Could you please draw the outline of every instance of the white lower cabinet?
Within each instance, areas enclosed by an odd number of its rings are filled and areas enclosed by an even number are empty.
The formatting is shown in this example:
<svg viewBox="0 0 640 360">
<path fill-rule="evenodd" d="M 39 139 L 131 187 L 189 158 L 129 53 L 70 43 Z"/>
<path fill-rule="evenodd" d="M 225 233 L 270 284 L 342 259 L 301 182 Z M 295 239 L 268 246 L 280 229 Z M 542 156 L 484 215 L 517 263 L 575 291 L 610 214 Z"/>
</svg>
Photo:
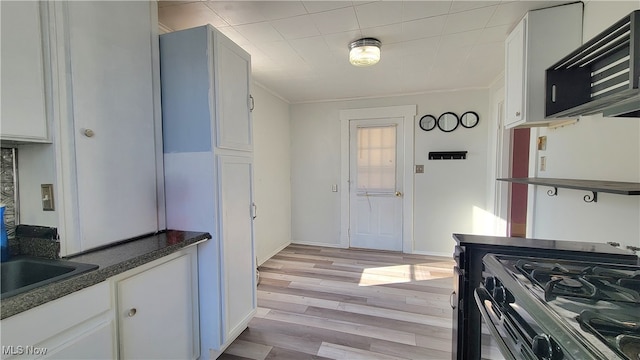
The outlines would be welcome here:
<svg viewBox="0 0 640 360">
<path fill-rule="evenodd" d="M 200 353 L 199 332 L 197 257 L 196 247 L 192 246 L 115 276 L 97 284 L 0 321 L 2 345 L 1 359 L 36 359 L 40 358 L 61 359 L 197 359 Z"/>
<path fill-rule="evenodd" d="M 111 359 L 116 358 L 116 344 L 115 315 L 112 304 L 111 281 L 105 281 L 100 283 L 0 321 L 0 327 L 2 331 L 2 359 L 26 359 L 41 358 L 64 359 Z"/>
<path fill-rule="evenodd" d="M 220 227 L 222 246 L 222 259 L 223 289 L 222 294 L 223 319 L 222 334 L 223 343 L 229 344 L 246 328 L 256 309 L 256 281 L 254 257 L 246 255 L 253 254 L 253 233 L 252 218 L 256 215 L 252 200 L 253 186 L 253 164 L 251 158 L 238 156 L 220 155 L 217 158 L 220 195 L 219 202 L 222 217 Z"/>
<path fill-rule="evenodd" d="M 143 267 L 126 273 L 116 281 L 120 359 L 195 359 L 199 357 L 198 304 L 197 275 L 197 262 L 195 247 L 164 258 Z"/>
</svg>

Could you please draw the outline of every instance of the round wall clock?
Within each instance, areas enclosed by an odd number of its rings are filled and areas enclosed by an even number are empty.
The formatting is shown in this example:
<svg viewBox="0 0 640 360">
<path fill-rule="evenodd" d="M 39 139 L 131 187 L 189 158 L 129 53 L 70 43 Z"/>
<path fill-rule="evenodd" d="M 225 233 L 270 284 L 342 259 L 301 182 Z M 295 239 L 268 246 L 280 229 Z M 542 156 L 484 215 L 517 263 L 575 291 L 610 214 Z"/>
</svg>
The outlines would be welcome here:
<svg viewBox="0 0 640 360">
<path fill-rule="evenodd" d="M 437 121 L 435 117 L 432 115 L 425 115 L 420 119 L 419 124 L 420 128 L 425 131 L 429 131 L 434 129 L 436 125 Z"/>
</svg>

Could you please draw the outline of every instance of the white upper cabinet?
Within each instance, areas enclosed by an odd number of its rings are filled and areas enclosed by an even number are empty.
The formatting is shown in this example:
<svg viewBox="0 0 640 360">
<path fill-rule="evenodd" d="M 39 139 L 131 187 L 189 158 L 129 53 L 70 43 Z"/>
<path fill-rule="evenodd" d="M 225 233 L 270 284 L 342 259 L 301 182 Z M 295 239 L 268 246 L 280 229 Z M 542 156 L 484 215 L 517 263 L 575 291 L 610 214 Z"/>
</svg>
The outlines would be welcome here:
<svg viewBox="0 0 640 360">
<path fill-rule="evenodd" d="M 252 151 L 252 131 L 250 117 L 250 111 L 254 105 L 253 100 L 250 96 L 250 85 L 248 76 L 251 72 L 250 58 L 248 54 L 226 37 L 214 31 L 214 62 L 215 66 L 214 75 L 216 89 L 224 89 L 224 91 L 215 90 L 218 95 L 217 108 L 217 147 L 226 149 Z"/>
<path fill-rule="evenodd" d="M 154 106 L 158 83 L 154 81 L 154 64 L 159 60 L 153 54 L 154 45 L 157 51 L 157 24 L 153 22 L 156 3 L 143 1 L 119 2 L 70 1 L 56 3 L 55 23 L 57 32 L 64 34 L 56 39 L 58 74 L 61 91 L 56 94 L 60 111 L 59 125 L 63 202 L 64 207 L 61 219 L 61 237 L 65 244 L 62 252 L 69 254 L 158 231 L 158 198 L 156 150 L 162 147 L 156 138 Z"/>
<path fill-rule="evenodd" d="M 505 91 L 506 95 L 505 104 L 505 128 L 535 126 L 546 126 L 551 120 L 545 120 L 545 72 L 547 68 L 581 45 L 582 41 L 582 22 L 583 6 L 581 2 L 560 6 L 528 12 L 509 35 L 505 43 Z"/>
<path fill-rule="evenodd" d="M 45 67 L 47 63 L 46 53 L 44 49 L 46 44 L 46 28 L 42 26 L 41 16 L 43 12 L 40 8 L 48 6 L 35 1 L 0 1 L 0 8 L 1 18 L 0 43 L 2 56 L 1 71 L 0 139 L 24 142 L 46 142 L 50 141 L 48 129 L 46 78 L 50 72 Z"/>
<path fill-rule="evenodd" d="M 506 93 L 506 98 L 505 102 L 507 117 L 506 122 L 507 126 L 521 122 L 525 117 L 524 110 L 525 98 L 524 100 L 525 90 L 524 86 L 526 64 L 525 49 L 525 37 L 527 21 L 527 17 L 525 17 L 512 32 L 507 38 L 505 50 L 506 54 L 506 75 L 508 91 Z"/>
</svg>

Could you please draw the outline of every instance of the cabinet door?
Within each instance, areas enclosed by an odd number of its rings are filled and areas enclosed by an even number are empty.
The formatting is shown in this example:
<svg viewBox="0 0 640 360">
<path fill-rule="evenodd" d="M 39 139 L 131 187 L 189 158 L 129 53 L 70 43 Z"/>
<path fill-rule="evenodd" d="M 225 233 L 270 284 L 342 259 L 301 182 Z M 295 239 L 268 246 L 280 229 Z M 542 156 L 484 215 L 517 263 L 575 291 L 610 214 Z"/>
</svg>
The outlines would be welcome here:
<svg viewBox="0 0 640 360">
<path fill-rule="evenodd" d="M 214 80 L 216 85 L 217 107 L 217 125 L 217 147 L 228 149 L 251 151 L 253 147 L 252 138 L 252 130 L 250 108 L 253 104 L 250 98 L 250 82 L 251 66 L 249 54 L 218 31 L 214 31 L 214 61 L 215 67 Z"/>
<path fill-rule="evenodd" d="M 251 158 L 234 156 L 218 156 L 219 191 L 221 222 L 220 229 L 222 242 L 223 302 L 223 343 L 233 338 L 242 332 L 253 315 L 256 308 L 255 258 L 253 236 L 253 218 L 255 214 L 253 208 L 252 191 L 253 167 Z"/>
<path fill-rule="evenodd" d="M 193 359 L 199 356 L 199 335 L 194 317 L 198 312 L 193 300 L 197 298 L 197 288 L 194 281 L 196 277 L 194 251 L 118 282 L 118 304 L 120 357 L 126 359 Z"/>
<path fill-rule="evenodd" d="M 526 37 L 526 28 L 527 20 L 526 16 L 516 27 L 506 40 L 505 47 L 506 64 L 505 75 L 506 112 L 505 117 L 505 127 L 512 127 L 525 120 L 525 91 L 526 47 L 525 43 Z"/>
<path fill-rule="evenodd" d="M 1 359 L 14 359 L 13 355 L 20 355 L 12 352 L 19 346 L 46 349 L 47 357 L 62 359 L 87 358 L 96 359 L 115 359 L 114 325 L 114 310 L 112 306 L 112 293 L 110 280 L 97 284 L 7 318 L 0 321 L 0 327 L 2 331 L 2 345 L 8 347 L 0 355 Z M 19 356 L 16 358 L 33 358 L 33 356 Z"/>
<path fill-rule="evenodd" d="M 114 332 L 113 321 L 109 321 L 81 335 L 76 337 L 69 343 L 65 344 L 63 348 L 59 349 L 48 358 L 65 360 L 76 359 L 116 359 L 114 348 L 113 337 Z"/>
<path fill-rule="evenodd" d="M 154 124 L 150 3 L 145 1 L 119 2 L 69 1 L 68 7 L 69 48 L 71 69 L 77 188 L 81 244 L 82 250 L 157 231 L 156 169 Z"/>
<path fill-rule="evenodd" d="M 2 56 L 1 67 L 1 117 L 2 121 L 0 134 L 3 140 L 31 141 L 41 142 L 48 140 L 45 94 L 45 62 L 43 50 L 43 39 L 41 21 L 41 6 L 39 2 L 33 1 L 20 2 L 16 1 L 0 1 L 1 49 Z"/>
</svg>

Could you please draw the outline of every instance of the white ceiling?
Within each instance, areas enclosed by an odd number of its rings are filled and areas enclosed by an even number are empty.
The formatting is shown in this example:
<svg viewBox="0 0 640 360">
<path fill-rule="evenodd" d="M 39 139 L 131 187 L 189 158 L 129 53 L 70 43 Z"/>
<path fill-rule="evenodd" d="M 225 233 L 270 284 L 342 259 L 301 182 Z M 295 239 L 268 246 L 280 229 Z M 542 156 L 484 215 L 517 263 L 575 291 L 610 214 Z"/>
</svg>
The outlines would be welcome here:
<svg viewBox="0 0 640 360">
<path fill-rule="evenodd" d="M 504 68 L 504 41 L 507 34 L 527 11 L 564 3 L 557 1 L 450 1 L 159 1 L 159 19 L 162 30 L 168 31 L 185 29 L 205 24 L 211 24 L 251 54 L 253 79 L 290 103 L 393 95 L 489 86 Z M 348 61 L 348 43 L 363 37 L 376 37 L 382 42 L 382 59 L 377 65 L 361 68 L 350 65 Z"/>
</svg>

